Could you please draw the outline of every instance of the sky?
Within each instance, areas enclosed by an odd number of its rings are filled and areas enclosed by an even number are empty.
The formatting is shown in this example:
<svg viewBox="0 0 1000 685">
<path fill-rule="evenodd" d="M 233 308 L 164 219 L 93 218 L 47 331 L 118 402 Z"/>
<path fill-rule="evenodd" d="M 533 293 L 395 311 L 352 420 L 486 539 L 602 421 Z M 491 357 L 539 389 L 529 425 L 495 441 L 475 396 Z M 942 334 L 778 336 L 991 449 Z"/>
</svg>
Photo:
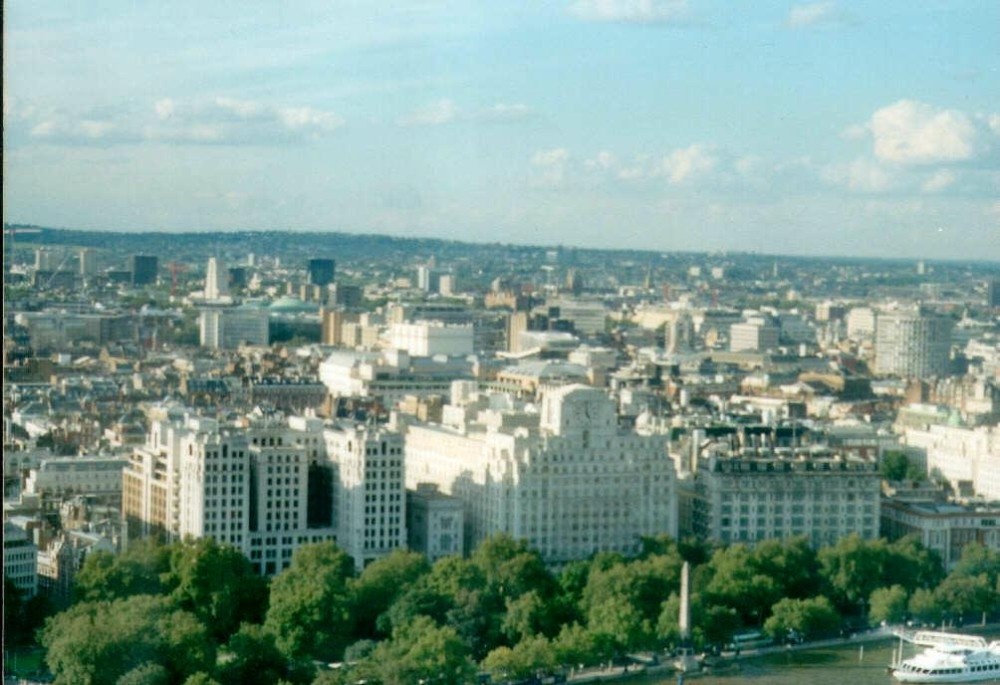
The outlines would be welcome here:
<svg viewBox="0 0 1000 685">
<path fill-rule="evenodd" d="M 895 0 L 794 2 L 712 0 L 350 1 L 173 0 L 169 2 L 9 0 L 4 5 L 3 201 L 5 222 L 118 231 L 326 230 L 494 242 L 608 248 L 946 259 L 1000 259 L 1000 3 Z"/>
</svg>

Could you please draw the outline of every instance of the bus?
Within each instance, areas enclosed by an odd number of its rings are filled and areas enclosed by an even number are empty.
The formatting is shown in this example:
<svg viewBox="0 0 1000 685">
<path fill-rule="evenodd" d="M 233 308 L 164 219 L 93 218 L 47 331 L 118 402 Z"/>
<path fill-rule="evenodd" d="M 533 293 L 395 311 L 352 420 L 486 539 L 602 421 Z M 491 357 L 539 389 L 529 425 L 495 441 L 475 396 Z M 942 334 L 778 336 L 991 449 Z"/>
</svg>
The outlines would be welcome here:
<svg viewBox="0 0 1000 685">
<path fill-rule="evenodd" d="M 761 631 L 757 630 L 741 631 L 733 635 L 730 642 L 726 646 L 727 651 L 735 652 L 771 646 L 774 643 L 772 639 Z"/>
</svg>

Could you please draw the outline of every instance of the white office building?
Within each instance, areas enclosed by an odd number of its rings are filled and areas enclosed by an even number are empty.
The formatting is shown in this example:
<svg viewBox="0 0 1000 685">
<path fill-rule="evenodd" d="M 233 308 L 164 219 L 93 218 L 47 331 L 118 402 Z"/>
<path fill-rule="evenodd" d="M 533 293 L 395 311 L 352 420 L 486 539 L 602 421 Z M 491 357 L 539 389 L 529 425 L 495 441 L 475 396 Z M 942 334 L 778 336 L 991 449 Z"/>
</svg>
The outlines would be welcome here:
<svg viewBox="0 0 1000 685">
<path fill-rule="evenodd" d="M 181 415 L 152 422 L 146 444 L 136 449 L 123 474 L 123 509 L 129 540 L 153 534 L 167 540 L 208 537 L 240 549 L 259 573 L 272 575 L 288 567 L 294 550 L 302 544 L 336 539 L 335 532 L 330 526 L 309 527 L 309 468 L 314 462 L 326 460 L 318 420 L 299 420 L 299 425 L 274 417 L 254 417 L 237 424 L 221 425 L 213 419 Z M 333 497 L 320 498 L 328 507 Z"/>
<path fill-rule="evenodd" d="M 32 539 L 31 535 L 23 528 L 10 521 L 4 521 L 4 573 L 23 594 L 25 598 L 34 597 L 38 589 L 37 564 L 37 556 L 38 550 Z"/>
<path fill-rule="evenodd" d="M 730 352 L 764 352 L 776 350 L 779 344 L 780 328 L 776 325 L 763 319 L 756 319 L 730 325 Z"/>
<path fill-rule="evenodd" d="M 324 429 L 323 436 L 329 460 L 333 464 L 337 539 L 339 546 L 352 557 L 358 570 L 396 549 L 406 548 L 406 499 L 404 486 L 403 439 L 398 432 L 382 427 L 341 423 Z"/>
<path fill-rule="evenodd" d="M 882 312 L 876 318 L 875 361 L 875 374 L 910 377 L 926 377 L 936 375 L 944 375 L 948 373 L 953 320 L 944 317 L 927 314 L 917 311 Z"/>
<path fill-rule="evenodd" d="M 207 307 L 201 310 L 199 320 L 201 346 L 213 349 L 234 349 L 243 344 L 265 346 L 269 344 L 269 309 L 255 304 L 245 304 L 240 306 L 226 307 Z"/>
<path fill-rule="evenodd" d="M 797 454 L 768 453 L 762 456 L 730 451 L 728 445 L 709 446 L 708 452 L 699 458 L 695 478 L 691 532 L 699 537 L 724 543 L 747 542 L 805 536 L 815 548 L 832 544 L 841 538 L 856 533 L 865 539 L 875 539 L 879 536 L 880 492 L 881 479 L 876 461 L 829 452 L 810 451 Z"/>
<path fill-rule="evenodd" d="M 443 557 L 464 554 L 464 504 L 461 499 L 441 493 L 436 485 L 428 483 L 420 483 L 416 490 L 407 491 L 407 522 L 408 544 L 411 550 L 423 553 L 432 564 Z"/>
<path fill-rule="evenodd" d="M 948 425 L 929 425 L 905 428 L 902 439 L 904 444 L 926 456 L 926 465 L 929 472 L 938 471 L 951 485 L 955 492 L 965 496 L 977 496 L 993 501 L 1000 501 L 1000 428 L 993 426 L 972 428 Z"/>
<path fill-rule="evenodd" d="M 882 532 L 891 541 L 913 534 L 927 548 L 938 552 L 946 570 L 950 570 L 960 561 L 964 548 L 970 544 L 977 543 L 994 552 L 1000 552 L 1000 510 L 997 506 L 977 505 L 970 506 L 952 503 L 932 502 L 909 502 L 887 499 L 882 502 Z"/>
<path fill-rule="evenodd" d="M 465 356 L 474 353 L 474 333 L 472 325 L 449 325 L 439 322 L 424 321 L 413 323 L 393 323 L 388 331 L 388 343 L 391 348 L 405 351 L 414 356 L 433 356 L 437 355 L 456 356 Z"/>
<path fill-rule="evenodd" d="M 422 483 L 434 483 L 441 492 L 460 498 L 465 504 L 466 545 L 469 550 L 489 535 L 503 532 L 525 540 L 553 565 L 587 557 L 598 551 L 636 552 L 641 536 L 678 533 L 674 471 L 663 436 L 647 436 L 619 428 L 614 403 L 603 391 L 578 384 L 549 389 L 542 397 L 541 406 L 517 406 L 506 396 L 455 396 L 445 410 L 442 425 L 421 424 L 409 426 L 406 438 L 406 485 L 415 491 Z"/>
<path fill-rule="evenodd" d="M 85 495 L 119 496 L 122 490 L 122 471 L 128 460 L 121 457 L 92 457 L 52 457 L 43 459 L 37 467 L 31 468 L 25 482 L 25 493 L 52 496 Z"/>
<path fill-rule="evenodd" d="M 875 333 L 876 321 L 875 313 L 870 307 L 854 307 L 847 313 L 846 317 L 847 337 L 853 340 L 870 340 L 874 338 Z"/>
</svg>

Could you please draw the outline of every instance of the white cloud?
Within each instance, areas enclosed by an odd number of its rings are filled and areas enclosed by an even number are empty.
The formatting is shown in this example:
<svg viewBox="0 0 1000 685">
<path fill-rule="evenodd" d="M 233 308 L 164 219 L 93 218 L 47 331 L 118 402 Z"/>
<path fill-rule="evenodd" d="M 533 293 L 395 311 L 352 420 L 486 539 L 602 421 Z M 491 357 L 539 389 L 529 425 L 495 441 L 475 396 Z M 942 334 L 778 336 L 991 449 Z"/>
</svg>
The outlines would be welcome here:
<svg viewBox="0 0 1000 685">
<path fill-rule="evenodd" d="M 207 102 L 178 102 L 170 98 L 162 98 L 144 111 L 126 110 L 85 114 L 53 110 L 43 112 L 27 108 L 19 115 L 18 124 L 26 126 L 28 139 L 51 143 L 73 145 L 106 145 L 157 142 L 203 144 L 274 144 L 293 143 L 320 137 L 342 126 L 345 122 L 334 113 L 309 107 L 284 107 L 258 102 L 219 97 Z"/>
<path fill-rule="evenodd" d="M 343 120 L 330 112 L 323 111 L 308 107 L 299 107 L 297 108 L 281 108 L 277 110 L 277 114 L 282 123 L 287 127 L 294 130 L 332 131 L 344 124 Z"/>
<path fill-rule="evenodd" d="M 866 127 L 872 137 L 875 155 L 879 160 L 901 164 L 929 164 L 963 162 L 970 161 L 982 156 L 998 141 L 998 132 L 991 125 L 989 118 L 970 115 L 955 109 L 940 109 L 928 104 L 910 100 L 902 100 L 875 111 Z"/>
<path fill-rule="evenodd" d="M 406 126 L 436 126 L 446 124 L 455 120 L 458 115 L 458 108 L 452 100 L 445 98 L 427 104 L 410 113 L 399 120 L 400 124 Z"/>
<path fill-rule="evenodd" d="M 846 188 L 853 191 L 865 193 L 877 193 L 886 191 L 894 187 L 895 182 L 893 176 L 884 168 L 872 160 L 865 158 L 860 158 L 846 164 L 833 164 L 823 170 L 822 177 L 829 182 Z"/>
<path fill-rule="evenodd" d="M 566 179 L 568 165 L 571 159 L 571 153 L 566 148 L 553 148 L 553 149 L 537 151 L 531 158 L 531 164 L 541 170 L 541 176 L 537 185 L 548 187 L 561 186 Z"/>
<path fill-rule="evenodd" d="M 166 119 L 173 115 L 176 108 L 175 102 L 169 98 L 163 98 L 155 103 L 154 108 L 157 117 L 161 119 Z"/>
<path fill-rule="evenodd" d="M 671 184 L 679 184 L 707 174 L 715 168 L 717 160 L 706 146 L 699 144 L 694 144 L 685 148 L 675 150 L 666 156 L 662 161 L 660 169 Z"/>
<path fill-rule="evenodd" d="M 833 2 L 818 2 L 793 6 L 790 11 L 786 22 L 787 26 L 794 29 L 823 26 L 845 26 L 857 23 L 852 17 Z"/>
<path fill-rule="evenodd" d="M 937 171 L 924 181 L 921 187 L 922 190 L 929 193 L 942 191 L 953 185 L 957 181 L 957 176 L 954 171 L 946 169 L 942 169 Z"/>
<path fill-rule="evenodd" d="M 46 118 L 31 124 L 29 132 L 30 137 L 41 141 L 56 143 L 88 144 L 105 145 L 117 142 L 131 141 L 134 137 L 120 129 L 113 121 L 84 118 L 74 120 L 58 113 L 53 113 Z"/>
<path fill-rule="evenodd" d="M 681 22 L 688 18 L 688 6 L 686 0 L 577 0 L 570 5 L 570 12 L 579 18 L 589 21 L 632 23 L 664 23 Z"/>
<path fill-rule="evenodd" d="M 570 152 L 564 148 L 554 148 L 554 149 L 538 151 L 532 157 L 531 161 L 533 165 L 541 167 L 549 167 L 564 163 L 570 159 Z"/>
<path fill-rule="evenodd" d="M 481 112 L 479 118 L 489 121 L 509 121 L 523 119 L 532 116 L 533 112 L 529 106 L 521 103 L 497 103 Z"/>
<path fill-rule="evenodd" d="M 404 126 L 437 126 L 459 122 L 492 122 L 497 123 L 518 121 L 533 116 L 533 111 L 528 105 L 521 103 L 507 103 L 499 102 L 487 107 L 479 109 L 461 107 L 450 99 L 444 98 L 425 105 L 398 119 L 397 124 Z"/>
<path fill-rule="evenodd" d="M 617 168 L 618 164 L 617 156 L 613 152 L 606 150 L 602 150 L 592 159 L 585 160 L 585 166 L 589 169 L 611 170 Z"/>
</svg>

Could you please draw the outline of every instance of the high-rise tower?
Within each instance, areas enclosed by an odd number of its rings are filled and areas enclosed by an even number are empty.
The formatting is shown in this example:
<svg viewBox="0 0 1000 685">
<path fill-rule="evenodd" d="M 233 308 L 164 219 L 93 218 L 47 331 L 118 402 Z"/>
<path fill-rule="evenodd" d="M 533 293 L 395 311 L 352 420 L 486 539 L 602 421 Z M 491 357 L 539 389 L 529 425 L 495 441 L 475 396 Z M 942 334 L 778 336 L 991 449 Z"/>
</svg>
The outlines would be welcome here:
<svg viewBox="0 0 1000 685">
<path fill-rule="evenodd" d="M 900 376 L 921 377 L 946 374 L 948 370 L 953 321 L 945 317 L 925 313 L 918 310 L 879 313 L 876 320 L 875 347 L 875 372 L 879 374 Z"/>
<path fill-rule="evenodd" d="M 208 261 L 205 285 L 204 294 L 206 300 L 218 300 L 228 295 L 228 273 L 219 259 L 215 257 L 211 257 Z"/>
</svg>

